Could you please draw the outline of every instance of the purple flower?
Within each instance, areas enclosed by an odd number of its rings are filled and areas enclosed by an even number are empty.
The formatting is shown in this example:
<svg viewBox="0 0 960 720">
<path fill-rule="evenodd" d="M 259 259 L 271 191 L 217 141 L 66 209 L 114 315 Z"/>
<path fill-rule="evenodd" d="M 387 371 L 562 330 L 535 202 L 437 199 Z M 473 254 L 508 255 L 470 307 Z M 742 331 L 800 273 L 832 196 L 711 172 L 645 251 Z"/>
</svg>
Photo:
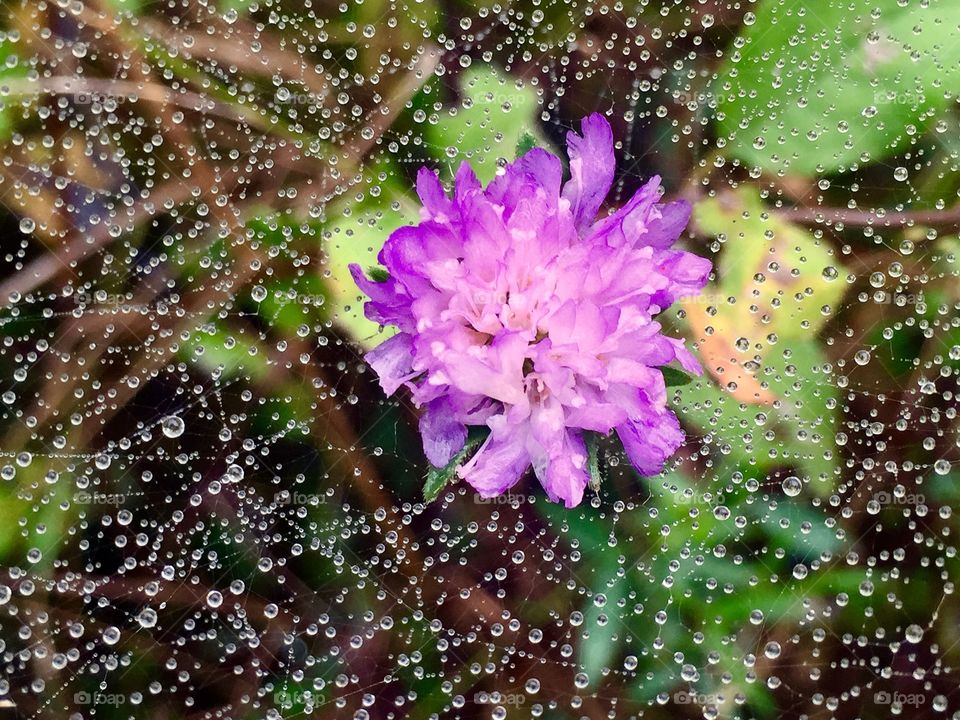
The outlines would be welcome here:
<svg viewBox="0 0 960 720">
<path fill-rule="evenodd" d="M 657 474 L 685 438 L 676 417 L 666 406 L 667 393 L 660 367 L 676 360 L 687 371 L 700 374 L 700 367 L 681 340 L 665 336 L 652 318 L 680 297 L 697 294 L 712 268 L 708 260 L 671 247 L 687 224 L 691 208 L 683 201 L 661 204 L 659 178 L 654 177 L 614 214 L 595 218 L 613 182 L 615 162 L 611 126 L 596 113 L 582 121 L 582 134 L 567 134 L 570 177 L 565 183 L 560 159 L 540 148 L 529 150 L 484 189 L 466 162 L 458 169 L 452 198 L 447 196 L 435 172 L 421 168 L 416 188 L 423 205 L 420 224 L 395 230 L 378 256 L 387 274 L 371 281 L 356 264 L 350 267 L 357 284 L 370 299 L 364 308 L 368 318 L 399 331 L 366 355 L 387 395 L 405 385 L 423 412 L 420 425 L 426 457 L 436 468 L 446 465 L 465 447 L 468 426 L 486 426 L 490 432 L 474 455 L 457 469 L 457 474 L 487 498 L 506 492 L 531 465 L 551 500 L 573 507 L 581 501 L 589 476 L 585 432 L 608 434 L 615 429 L 632 464 L 643 475 Z"/>
</svg>

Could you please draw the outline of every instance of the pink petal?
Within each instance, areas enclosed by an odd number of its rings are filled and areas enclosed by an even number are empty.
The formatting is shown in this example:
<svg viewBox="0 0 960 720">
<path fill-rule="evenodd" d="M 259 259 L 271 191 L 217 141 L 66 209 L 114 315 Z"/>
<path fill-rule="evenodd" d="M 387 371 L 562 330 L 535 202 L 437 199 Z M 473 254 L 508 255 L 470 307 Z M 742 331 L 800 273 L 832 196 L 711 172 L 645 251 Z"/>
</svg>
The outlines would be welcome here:
<svg viewBox="0 0 960 720">
<path fill-rule="evenodd" d="M 589 226 L 599 210 L 613 182 L 615 166 L 612 127 L 600 114 L 594 113 L 583 120 L 581 124 L 582 137 L 571 130 L 567 135 L 568 153 L 571 177 L 563 188 L 562 197 L 569 201 L 575 223 L 579 228 Z"/>
<path fill-rule="evenodd" d="M 455 455 L 463 449 L 467 435 L 467 430 L 464 424 L 458 421 L 451 403 L 447 397 L 440 397 L 427 405 L 420 419 L 419 425 L 425 454 L 433 467 L 445 467 Z"/>
<path fill-rule="evenodd" d="M 415 374 L 412 369 L 412 337 L 406 333 L 400 333 L 388 339 L 367 353 L 365 359 L 378 376 L 381 385 L 386 395 L 392 395 L 403 383 L 412 378 Z"/>
<path fill-rule="evenodd" d="M 670 410 L 664 410 L 659 413 L 648 415 L 628 421 L 616 428 L 627 455 L 633 465 L 641 475 L 649 477 L 661 473 L 667 460 L 684 442 L 685 436 L 675 415 Z"/>
<path fill-rule="evenodd" d="M 457 474 L 474 488 L 484 498 L 494 497 L 507 491 L 518 482 L 529 465 L 529 456 L 525 447 L 526 434 L 520 430 L 509 429 L 500 434 L 493 432 L 469 461 L 457 470 Z"/>
</svg>

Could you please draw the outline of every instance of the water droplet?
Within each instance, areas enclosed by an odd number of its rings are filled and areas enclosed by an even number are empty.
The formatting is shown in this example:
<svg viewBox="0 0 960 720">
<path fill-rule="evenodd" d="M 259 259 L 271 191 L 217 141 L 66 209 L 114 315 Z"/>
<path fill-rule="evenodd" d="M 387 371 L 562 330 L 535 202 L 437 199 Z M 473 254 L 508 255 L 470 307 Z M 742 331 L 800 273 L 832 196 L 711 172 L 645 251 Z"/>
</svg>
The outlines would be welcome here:
<svg viewBox="0 0 960 720">
<path fill-rule="evenodd" d="M 161 422 L 161 428 L 164 435 L 169 438 L 177 438 L 181 436 L 185 429 L 185 422 L 178 416 L 166 416 Z"/>
<path fill-rule="evenodd" d="M 789 497 L 796 497 L 802 492 L 803 484 L 799 477 L 795 476 L 788 476 L 783 481 L 781 485 L 784 494 Z"/>
<path fill-rule="evenodd" d="M 916 644 L 922 641 L 924 633 L 923 629 L 920 625 L 912 624 L 905 629 L 905 637 L 908 642 Z"/>
</svg>

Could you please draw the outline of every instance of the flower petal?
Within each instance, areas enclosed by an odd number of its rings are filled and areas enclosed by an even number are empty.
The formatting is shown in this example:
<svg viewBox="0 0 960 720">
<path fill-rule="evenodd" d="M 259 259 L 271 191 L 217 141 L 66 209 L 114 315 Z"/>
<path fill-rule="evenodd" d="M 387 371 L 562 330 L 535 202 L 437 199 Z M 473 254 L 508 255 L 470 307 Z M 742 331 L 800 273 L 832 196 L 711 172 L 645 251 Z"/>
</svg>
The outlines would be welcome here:
<svg viewBox="0 0 960 720">
<path fill-rule="evenodd" d="M 449 350 L 444 352 L 441 358 L 446 372 L 451 379 L 450 383 L 466 394 L 485 395 L 508 404 L 521 404 L 527 399 L 523 389 L 523 379 L 522 368 L 528 346 L 527 340 L 518 334 L 501 334 L 495 338 L 492 344 L 478 348 L 476 352 L 466 353 Z"/>
<path fill-rule="evenodd" d="M 418 171 L 416 182 L 416 190 L 423 206 L 421 216 L 423 220 L 434 220 L 442 223 L 450 219 L 452 212 L 452 203 L 447 196 L 436 172 L 425 166 Z"/>
<path fill-rule="evenodd" d="M 659 217 L 648 221 L 646 225 L 646 231 L 639 237 L 640 245 L 658 248 L 668 248 L 680 237 L 687 225 L 692 211 L 690 204 L 683 199 L 658 206 Z"/>
<path fill-rule="evenodd" d="M 373 349 L 366 354 L 365 360 L 376 373 L 384 391 L 388 396 L 393 394 L 401 385 L 415 375 L 412 368 L 412 337 L 406 333 L 398 333 Z"/>
<path fill-rule="evenodd" d="M 679 361 L 682 368 L 687 372 L 697 376 L 702 375 L 703 371 L 702 367 L 699 362 L 687 348 L 681 339 L 667 337 L 667 341 L 674 347 L 677 360 Z"/>
<path fill-rule="evenodd" d="M 573 508 L 581 502 L 584 491 L 589 481 L 589 474 L 587 470 L 587 449 L 581 434 L 566 430 L 564 434 L 563 452 L 551 459 L 546 476 L 542 482 L 549 498 L 555 502 L 562 500 L 566 508 Z"/>
<path fill-rule="evenodd" d="M 594 113 L 583 120 L 581 124 L 582 137 L 573 131 L 567 134 L 568 153 L 571 177 L 563 187 L 562 197 L 568 201 L 577 227 L 582 228 L 592 223 L 604 200 L 613 182 L 615 167 L 612 129 L 606 119 L 598 113 Z"/>
<path fill-rule="evenodd" d="M 589 479 L 587 468 L 587 450 L 581 434 L 565 428 L 565 414 L 563 405 L 555 398 L 550 397 L 532 408 L 528 448 L 535 472 L 550 499 L 555 502 L 562 500 L 567 508 L 576 507 L 580 502 Z"/>
<path fill-rule="evenodd" d="M 431 221 L 426 221 L 417 226 L 405 226 L 397 229 L 389 236 L 378 256 L 379 261 L 397 281 L 401 283 L 412 295 L 416 296 L 428 291 L 433 287 L 431 280 L 431 271 L 442 265 L 445 261 L 454 260 L 462 253 L 462 242 L 450 227 Z"/>
<path fill-rule="evenodd" d="M 560 195 L 562 176 L 562 166 L 560 160 L 556 156 L 541 148 L 533 148 L 519 159 L 516 164 L 527 174 L 531 177 L 542 190 L 547 199 L 552 205 L 556 207 L 556 200 Z"/>
<path fill-rule="evenodd" d="M 457 419 L 452 404 L 448 397 L 440 397 L 430 402 L 425 408 L 419 423 L 425 455 L 433 467 L 445 467 L 455 455 L 463 449 L 467 436 L 467 430 L 464 424 Z"/>
<path fill-rule="evenodd" d="M 671 411 L 665 409 L 657 413 L 652 413 L 636 419 L 629 420 L 616 428 L 627 455 L 633 465 L 641 475 L 648 477 L 657 475 L 661 472 L 667 460 L 682 444 L 685 437 L 678 420 Z"/>
<path fill-rule="evenodd" d="M 461 207 L 468 197 L 482 190 L 481 184 L 471 166 L 467 161 L 462 161 L 455 175 L 455 184 L 454 195 L 456 203 Z"/>
<path fill-rule="evenodd" d="M 349 265 L 349 270 L 358 288 L 371 299 L 364 305 L 364 315 L 369 319 L 382 325 L 396 325 L 403 331 L 408 332 L 413 330 L 413 321 L 409 311 L 413 299 L 400 284 L 392 277 L 385 282 L 378 282 L 368 279 L 360 266 L 354 263 Z"/>
<path fill-rule="evenodd" d="M 457 474 L 474 488 L 484 498 L 494 497 L 507 491 L 518 482 L 529 465 L 530 460 L 526 448 L 526 433 L 505 429 L 501 432 L 494 431 L 470 460 L 457 470 Z"/>
<path fill-rule="evenodd" d="M 667 278 L 668 286 L 663 290 L 659 291 L 652 296 L 651 301 L 662 307 L 667 307 L 678 299 L 684 297 L 697 295 L 707 282 L 710 273 L 712 269 L 712 263 L 707 259 L 686 251 L 662 251 L 657 258 L 659 272 Z"/>
<path fill-rule="evenodd" d="M 647 224 L 661 195 L 660 176 L 653 176 L 639 189 L 634 194 L 631 199 L 614 213 L 603 219 L 594 226 L 590 238 L 590 244 L 596 244 L 601 241 L 612 247 L 635 247 L 643 234 L 647 231 Z"/>
</svg>

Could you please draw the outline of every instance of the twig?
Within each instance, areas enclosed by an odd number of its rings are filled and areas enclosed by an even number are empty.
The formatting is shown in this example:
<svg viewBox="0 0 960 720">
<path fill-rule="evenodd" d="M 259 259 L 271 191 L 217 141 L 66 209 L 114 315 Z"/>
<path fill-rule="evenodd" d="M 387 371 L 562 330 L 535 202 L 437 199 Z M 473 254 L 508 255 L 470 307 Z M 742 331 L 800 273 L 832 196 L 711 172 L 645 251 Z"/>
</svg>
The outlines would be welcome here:
<svg viewBox="0 0 960 720">
<path fill-rule="evenodd" d="M 925 226 L 949 232 L 960 231 L 960 205 L 944 210 L 917 210 L 880 213 L 866 210 L 823 207 L 807 207 L 781 208 L 776 211 L 779 216 L 796 223 L 816 225 L 828 224 L 841 224 L 853 227 L 879 226 L 884 227 L 907 226 Z"/>
<path fill-rule="evenodd" d="M 48 282 L 63 272 L 72 269 L 78 263 L 114 240 L 110 233 L 110 223 L 103 223 L 88 232 L 78 235 L 58 253 L 47 253 L 35 259 L 16 274 L 0 283 L 0 307 L 11 305 L 11 296 L 26 294 Z M 124 224 L 137 225 L 152 217 L 167 211 L 167 206 L 172 207 L 187 201 L 191 196 L 194 186 L 182 181 L 176 181 L 151 191 L 148 199 L 134 209 L 129 210 L 126 216 L 117 216 L 112 224 Z"/>
<path fill-rule="evenodd" d="M 175 90 L 161 84 L 101 78 L 55 76 L 38 80 L 12 79 L 2 83 L 11 96 L 36 96 L 41 94 L 70 95 L 77 97 L 86 97 L 92 100 L 100 98 L 130 98 L 175 105 L 185 110 L 215 115 L 233 121 L 246 122 L 250 124 L 263 124 L 263 118 L 241 105 L 229 105 L 219 102 L 208 95 L 202 95 L 185 89 Z"/>
</svg>

